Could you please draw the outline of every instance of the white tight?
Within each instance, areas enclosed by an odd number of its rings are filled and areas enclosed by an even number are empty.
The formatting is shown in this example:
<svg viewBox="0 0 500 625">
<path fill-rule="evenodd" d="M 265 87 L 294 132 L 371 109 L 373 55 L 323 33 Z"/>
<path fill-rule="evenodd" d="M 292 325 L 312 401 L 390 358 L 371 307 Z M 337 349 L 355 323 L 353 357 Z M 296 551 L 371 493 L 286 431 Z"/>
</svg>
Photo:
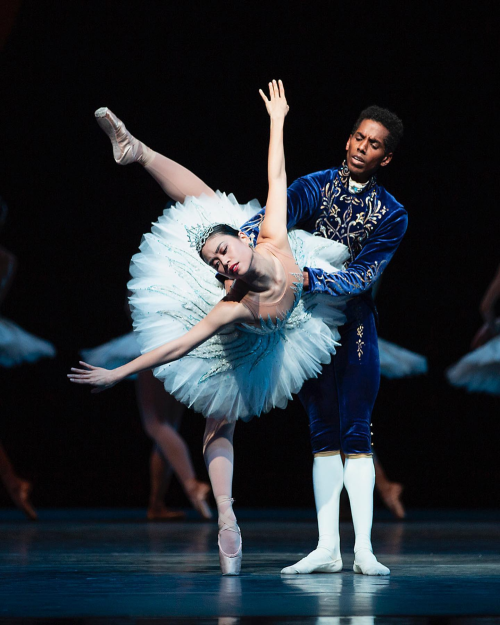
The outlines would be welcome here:
<svg viewBox="0 0 500 625">
<path fill-rule="evenodd" d="M 235 424 L 213 419 L 207 419 L 203 444 L 203 452 L 219 514 L 224 514 L 226 518 L 236 522 L 236 518 L 232 509 L 232 485 L 234 458 L 233 437 Z M 239 546 L 239 536 L 234 532 L 221 532 L 221 546 L 226 553 L 235 553 Z M 223 502 L 219 503 L 222 498 Z"/>
</svg>

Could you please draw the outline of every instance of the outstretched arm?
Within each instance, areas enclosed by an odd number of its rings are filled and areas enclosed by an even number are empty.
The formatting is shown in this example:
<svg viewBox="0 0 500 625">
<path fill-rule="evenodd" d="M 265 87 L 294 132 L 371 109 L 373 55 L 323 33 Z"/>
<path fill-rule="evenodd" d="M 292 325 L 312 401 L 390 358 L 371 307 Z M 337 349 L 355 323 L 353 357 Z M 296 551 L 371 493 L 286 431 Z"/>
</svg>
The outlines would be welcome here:
<svg viewBox="0 0 500 625">
<path fill-rule="evenodd" d="M 258 242 L 269 239 L 281 246 L 287 239 L 287 184 L 283 140 L 283 132 L 284 120 L 289 108 L 285 96 L 284 87 L 281 80 L 277 83 L 274 79 L 269 85 L 269 100 L 262 90 L 258 90 L 265 103 L 271 121 L 268 160 L 268 179 L 269 187 L 264 219 L 261 223 Z"/>
<path fill-rule="evenodd" d="M 112 370 L 96 367 L 81 361 L 83 369 L 73 368 L 68 376 L 71 382 L 91 385 L 95 387 L 92 392 L 99 392 L 113 386 L 131 375 L 180 359 L 214 335 L 224 326 L 241 321 L 248 321 L 249 312 L 240 302 L 222 301 L 217 304 L 207 316 L 184 335 L 149 352 L 138 357 L 125 365 Z"/>
</svg>

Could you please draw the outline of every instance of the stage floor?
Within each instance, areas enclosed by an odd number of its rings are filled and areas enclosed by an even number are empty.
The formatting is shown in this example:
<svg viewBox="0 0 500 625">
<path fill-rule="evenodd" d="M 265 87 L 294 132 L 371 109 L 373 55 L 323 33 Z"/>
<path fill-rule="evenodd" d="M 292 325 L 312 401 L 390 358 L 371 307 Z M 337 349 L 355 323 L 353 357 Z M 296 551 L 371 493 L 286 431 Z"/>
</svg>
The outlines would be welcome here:
<svg viewBox="0 0 500 625">
<path fill-rule="evenodd" d="M 41 511 L 39 523 L 26 522 L 16 511 L 0 511 L 0 625 L 13 622 L 37 623 L 93 623 L 134 624 L 157 623 L 196 623 L 235 625 L 257 622 L 332 625 L 479 623 L 500 623 L 500 596 L 500 550 L 499 513 L 490 512 L 412 512 L 403 524 L 378 514 L 372 538 L 378 558 L 392 569 L 391 577 L 368 577 L 352 573 L 353 532 L 350 522 L 340 524 L 344 567 L 340 574 L 281 577 L 280 569 L 306 554 L 315 545 L 316 527 L 312 511 L 268 510 L 253 511 L 237 510 L 243 536 L 244 556 L 241 577 L 221 577 L 218 564 L 216 523 L 199 522 L 192 517 L 181 523 L 146 523 L 143 510 L 97 510 Z"/>
</svg>

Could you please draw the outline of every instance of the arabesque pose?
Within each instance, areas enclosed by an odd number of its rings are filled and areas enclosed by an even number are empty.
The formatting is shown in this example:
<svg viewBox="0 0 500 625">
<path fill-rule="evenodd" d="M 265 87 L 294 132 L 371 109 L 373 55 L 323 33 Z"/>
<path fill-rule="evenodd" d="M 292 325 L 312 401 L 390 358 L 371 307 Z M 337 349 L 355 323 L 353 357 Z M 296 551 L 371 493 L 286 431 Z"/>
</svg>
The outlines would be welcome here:
<svg viewBox="0 0 500 625">
<path fill-rule="evenodd" d="M 271 120 L 268 166 L 269 189 L 265 214 L 255 241 L 239 230 L 240 225 L 251 217 L 259 206 L 255 203 L 240 207 L 232 196 L 216 193 L 185 168 L 148 148 L 128 133 L 122 122 L 106 108 L 96 111 L 98 122 L 112 141 L 115 159 L 120 163 L 140 162 L 178 204 L 167 210 L 144 238 L 139 253 L 132 259 L 130 289 L 133 294 L 130 299 L 135 329 L 143 354 L 117 369 L 107 370 L 83 362 L 69 374 L 71 382 L 94 385 L 94 392 L 109 388 L 130 375 L 152 368 L 169 393 L 207 417 L 204 453 L 219 513 L 219 554 L 223 574 L 239 574 L 241 559 L 241 536 L 232 507 L 233 435 L 235 421 L 259 415 L 275 406 L 284 407 L 306 380 L 319 374 L 323 364 L 329 363 L 338 345 L 338 326 L 345 320 L 341 311 L 346 301 L 322 295 L 302 298 L 303 266 L 313 263 L 334 274 L 349 257 L 346 246 L 301 232 L 287 233 L 287 192 L 283 142 L 283 127 L 288 108 L 282 83 L 269 83 L 269 99 L 260 91 Z M 226 295 L 214 272 L 233 282 Z"/>
</svg>

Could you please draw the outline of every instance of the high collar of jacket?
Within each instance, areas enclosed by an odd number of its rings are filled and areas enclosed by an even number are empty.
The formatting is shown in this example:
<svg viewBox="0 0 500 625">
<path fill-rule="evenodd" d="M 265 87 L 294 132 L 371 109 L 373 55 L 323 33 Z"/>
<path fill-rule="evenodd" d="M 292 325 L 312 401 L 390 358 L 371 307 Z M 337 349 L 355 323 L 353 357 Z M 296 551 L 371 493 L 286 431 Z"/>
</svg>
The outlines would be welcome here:
<svg viewBox="0 0 500 625">
<path fill-rule="evenodd" d="M 346 159 L 344 160 L 338 172 L 339 177 L 342 185 L 346 191 L 350 193 L 349 189 L 349 185 L 350 171 L 347 165 Z M 377 180 L 376 174 L 374 174 L 369 180 L 367 185 L 365 187 L 360 193 L 355 195 L 362 195 L 370 191 L 376 186 Z"/>
</svg>

